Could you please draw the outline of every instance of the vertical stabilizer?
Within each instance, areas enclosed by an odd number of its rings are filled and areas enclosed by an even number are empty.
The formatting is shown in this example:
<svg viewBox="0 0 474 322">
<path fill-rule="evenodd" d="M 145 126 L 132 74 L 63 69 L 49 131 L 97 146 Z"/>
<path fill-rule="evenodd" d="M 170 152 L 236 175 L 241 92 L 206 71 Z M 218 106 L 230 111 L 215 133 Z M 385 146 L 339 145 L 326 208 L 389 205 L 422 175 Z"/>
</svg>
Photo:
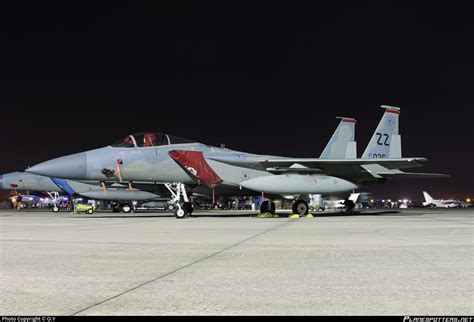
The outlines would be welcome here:
<svg viewBox="0 0 474 322">
<path fill-rule="evenodd" d="M 386 110 L 376 129 L 367 147 L 362 156 L 362 158 L 387 158 L 392 157 L 394 158 L 401 157 L 401 140 L 399 134 L 399 120 L 400 108 L 386 105 L 380 106 Z M 392 148 L 392 143 L 393 145 L 393 151 Z"/>
<path fill-rule="evenodd" d="M 393 135 L 391 140 L 389 152 L 389 158 L 401 158 L 402 156 L 401 140 L 401 136 L 399 135 Z"/>
<path fill-rule="evenodd" d="M 348 159 L 356 159 L 357 157 L 357 142 L 355 141 L 351 141 L 353 142 L 348 142 L 347 144 L 345 158 Z"/>
<path fill-rule="evenodd" d="M 423 194 L 426 202 L 429 203 L 433 202 L 433 198 L 425 191 L 423 191 Z"/>
<path fill-rule="evenodd" d="M 357 121 L 354 118 L 338 117 L 341 120 L 339 124 L 331 138 L 323 151 L 320 156 L 321 159 L 344 159 L 348 153 L 351 157 L 353 154 L 355 139 L 355 126 Z"/>
</svg>

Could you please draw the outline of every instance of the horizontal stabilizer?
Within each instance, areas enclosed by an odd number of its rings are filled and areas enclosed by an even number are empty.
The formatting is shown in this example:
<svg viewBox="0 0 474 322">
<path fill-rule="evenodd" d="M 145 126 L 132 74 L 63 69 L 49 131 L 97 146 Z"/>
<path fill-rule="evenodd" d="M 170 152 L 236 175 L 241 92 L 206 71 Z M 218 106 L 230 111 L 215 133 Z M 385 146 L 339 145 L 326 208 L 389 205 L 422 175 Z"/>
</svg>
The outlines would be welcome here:
<svg viewBox="0 0 474 322">
<path fill-rule="evenodd" d="M 295 163 L 298 163 L 310 168 L 322 168 L 322 169 L 333 166 L 360 166 L 368 164 L 378 164 L 390 169 L 396 169 L 416 167 L 421 166 L 421 163 L 429 161 L 425 158 L 403 158 L 387 159 L 389 158 L 381 159 L 376 158 L 370 159 L 338 159 L 326 160 L 306 158 L 300 159 L 287 158 L 285 159 L 281 159 L 259 160 L 260 163 L 264 165 L 268 165 L 284 167 L 288 167 Z"/>
<path fill-rule="evenodd" d="M 379 175 L 383 177 L 390 178 L 414 178 L 412 179 L 421 178 L 447 178 L 452 176 L 447 174 L 427 173 L 413 173 L 415 172 L 410 173 L 406 172 L 403 172 L 399 171 L 401 172 L 397 172 L 393 173 L 392 172 L 382 173 L 376 173 Z"/>
</svg>

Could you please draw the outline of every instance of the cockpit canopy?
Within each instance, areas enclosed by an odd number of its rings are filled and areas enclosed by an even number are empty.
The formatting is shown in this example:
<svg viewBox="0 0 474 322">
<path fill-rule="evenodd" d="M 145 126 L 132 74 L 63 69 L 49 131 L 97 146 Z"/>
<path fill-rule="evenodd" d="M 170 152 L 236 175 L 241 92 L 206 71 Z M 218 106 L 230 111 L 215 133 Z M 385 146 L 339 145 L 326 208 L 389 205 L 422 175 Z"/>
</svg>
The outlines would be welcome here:
<svg viewBox="0 0 474 322">
<path fill-rule="evenodd" d="M 127 136 L 121 140 L 111 145 L 112 147 L 121 148 L 131 148 L 136 147 L 140 148 L 145 147 L 151 147 L 168 145 L 175 144 L 184 144 L 195 143 L 195 141 L 171 135 L 161 133 L 151 132 L 144 132 Z"/>
</svg>

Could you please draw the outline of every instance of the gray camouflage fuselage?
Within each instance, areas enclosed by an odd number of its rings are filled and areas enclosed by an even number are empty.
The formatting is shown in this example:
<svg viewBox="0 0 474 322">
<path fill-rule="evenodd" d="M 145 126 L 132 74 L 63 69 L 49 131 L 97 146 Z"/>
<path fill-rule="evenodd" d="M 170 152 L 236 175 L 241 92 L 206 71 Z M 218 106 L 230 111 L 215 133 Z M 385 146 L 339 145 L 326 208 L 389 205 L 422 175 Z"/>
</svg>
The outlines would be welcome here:
<svg viewBox="0 0 474 322">
<path fill-rule="evenodd" d="M 62 178 L 78 180 L 88 180 L 110 182 L 117 182 L 117 160 L 121 160 L 120 168 L 122 181 L 165 183 L 166 182 L 180 182 L 194 187 L 200 184 L 193 176 L 170 157 L 169 152 L 175 150 L 200 151 L 210 166 L 223 181 L 215 190 L 221 193 L 234 195 L 259 193 L 263 191 L 273 193 L 267 190 L 268 182 L 263 182 L 256 186 L 246 185 L 246 181 L 252 183 L 252 179 L 262 177 L 277 176 L 265 170 L 265 166 L 255 161 L 262 159 L 287 159 L 283 157 L 263 156 L 209 146 L 200 143 L 178 144 L 149 147 L 129 147 L 125 148 L 109 146 L 52 160 L 35 166 L 27 171 L 48 175 L 53 175 Z M 319 192 L 332 193 L 343 192 L 357 189 L 357 185 L 345 179 L 322 174 L 312 175 L 313 180 L 305 183 L 295 190 L 288 191 L 283 189 L 284 193 L 315 193 Z M 215 159 L 237 162 L 243 166 L 238 166 L 219 161 L 212 160 Z M 201 186 L 196 188 L 197 192 L 209 193 L 209 189 Z M 298 174 L 289 174 L 289 179 L 293 176 L 301 176 Z"/>
</svg>

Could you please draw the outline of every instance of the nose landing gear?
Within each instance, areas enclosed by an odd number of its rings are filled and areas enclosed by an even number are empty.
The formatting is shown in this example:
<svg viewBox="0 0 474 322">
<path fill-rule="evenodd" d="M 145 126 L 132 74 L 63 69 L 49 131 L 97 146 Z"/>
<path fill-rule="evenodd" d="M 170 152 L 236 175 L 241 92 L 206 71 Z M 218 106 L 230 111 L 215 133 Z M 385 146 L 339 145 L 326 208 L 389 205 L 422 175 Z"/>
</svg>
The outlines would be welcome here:
<svg viewBox="0 0 474 322">
<path fill-rule="evenodd" d="M 170 210 L 172 209 L 176 219 L 184 219 L 191 215 L 193 211 L 192 203 L 190 203 L 185 189 L 185 185 L 181 183 L 168 183 L 164 185 L 170 192 L 172 196 L 171 200 L 168 203 L 168 209 Z M 182 198 L 185 202 L 180 202 Z"/>
</svg>

